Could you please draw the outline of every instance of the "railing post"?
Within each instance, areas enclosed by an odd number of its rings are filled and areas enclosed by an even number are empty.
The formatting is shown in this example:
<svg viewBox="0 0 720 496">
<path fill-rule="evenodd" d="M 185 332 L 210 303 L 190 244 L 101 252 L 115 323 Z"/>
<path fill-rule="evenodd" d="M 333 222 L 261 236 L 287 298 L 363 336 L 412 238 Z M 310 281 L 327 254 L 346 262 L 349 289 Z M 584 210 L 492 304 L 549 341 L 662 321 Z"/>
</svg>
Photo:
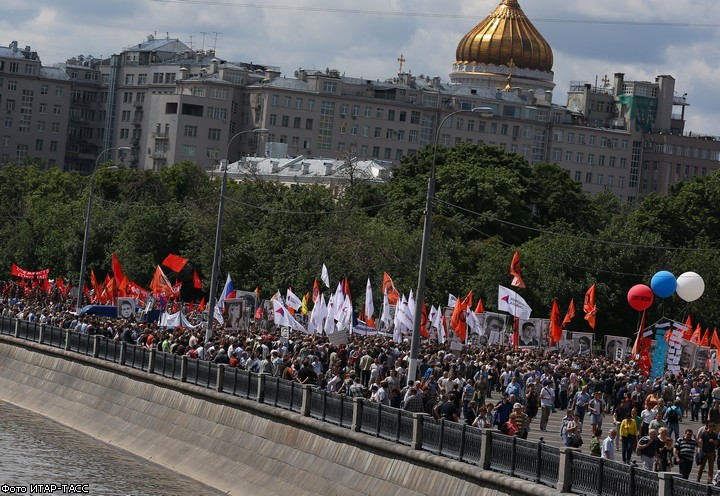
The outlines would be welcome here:
<svg viewBox="0 0 720 496">
<path fill-rule="evenodd" d="M 92 356 L 95 358 L 99 358 L 99 346 L 100 336 L 98 335 L 94 335 L 93 338 L 93 352 Z"/>
<path fill-rule="evenodd" d="M 360 397 L 353 397 L 353 418 L 351 428 L 352 432 L 361 432 L 363 406 L 364 398 Z"/>
<path fill-rule="evenodd" d="M 466 433 L 467 424 L 463 421 L 460 443 L 459 456 L 459 460 L 462 461 L 464 456 Z"/>
<path fill-rule="evenodd" d="M 224 364 L 219 364 L 217 369 L 216 384 L 216 391 L 222 393 L 224 388 L 224 381 L 226 365 Z"/>
<path fill-rule="evenodd" d="M 151 374 L 155 372 L 156 354 L 157 350 L 155 348 L 151 348 L 149 352 L 148 370 L 146 371 Z"/>
<path fill-rule="evenodd" d="M 538 459 L 537 467 L 535 483 L 540 483 L 542 463 L 541 464 L 542 456 L 542 447 L 544 443 L 543 439 L 538 441 L 537 450 L 537 461 Z"/>
<path fill-rule="evenodd" d="M 41 323 L 40 326 L 38 340 L 39 345 L 44 343 L 44 336 L 46 328 L 46 324 L 45 323 Z"/>
<path fill-rule="evenodd" d="M 127 342 L 123 341 L 120 342 L 119 361 L 120 366 L 124 366 L 126 363 L 127 346 Z"/>
<path fill-rule="evenodd" d="M 659 472 L 658 475 L 659 483 L 659 487 L 658 496 L 673 496 L 673 477 L 677 475 L 677 474 L 670 472 Z"/>
<path fill-rule="evenodd" d="M 492 430 L 488 428 L 482 429 L 480 460 L 479 466 L 484 470 L 490 470 L 492 453 Z"/>
<path fill-rule="evenodd" d="M 511 461 L 510 466 L 511 464 L 510 475 L 515 476 L 516 457 L 517 447 L 517 437 L 513 436 L 512 439 L 511 457 Z"/>
<path fill-rule="evenodd" d="M 302 384 L 302 396 L 300 412 L 301 416 L 310 417 L 311 402 L 313 393 L 313 388 L 311 384 Z"/>
<path fill-rule="evenodd" d="M 265 392 L 265 388 L 266 374 L 262 372 L 258 374 L 258 386 L 256 399 L 258 403 L 264 403 Z"/>
<path fill-rule="evenodd" d="M 71 333 L 70 329 L 66 329 L 65 334 L 65 345 L 64 347 L 65 351 L 69 351 L 70 349 L 70 333 Z"/>
<path fill-rule="evenodd" d="M 598 461 L 598 471 L 599 469 L 598 483 L 597 494 L 601 495 L 602 493 L 603 487 L 604 465 L 605 459 L 601 458 Z"/>
<path fill-rule="evenodd" d="M 183 355 L 181 358 L 181 370 L 180 374 L 181 376 L 180 381 L 183 382 L 187 382 L 188 360 L 188 359 L 187 355 Z"/>
<path fill-rule="evenodd" d="M 20 324 L 20 319 L 16 319 L 15 323 L 14 336 L 15 338 L 19 338 Z"/>
<path fill-rule="evenodd" d="M 632 464 L 631 463 L 630 468 L 629 490 L 628 494 L 633 494 L 635 493 L 634 488 L 635 490 L 635 476 L 636 466 Z"/>
<path fill-rule="evenodd" d="M 428 415 L 424 413 L 412 413 L 413 421 L 413 427 L 412 436 L 411 449 L 418 450 L 422 450 L 423 438 L 423 430 L 424 420 Z"/>
<path fill-rule="evenodd" d="M 581 452 L 577 448 L 561 447 L 560 449 L 559 466 L 557 490 L 564 493 L 570 491 L 572 484 L 572 461 L 574 452 Z M 631 490 L 629 494 L 633 494 Z"/>
</svg>

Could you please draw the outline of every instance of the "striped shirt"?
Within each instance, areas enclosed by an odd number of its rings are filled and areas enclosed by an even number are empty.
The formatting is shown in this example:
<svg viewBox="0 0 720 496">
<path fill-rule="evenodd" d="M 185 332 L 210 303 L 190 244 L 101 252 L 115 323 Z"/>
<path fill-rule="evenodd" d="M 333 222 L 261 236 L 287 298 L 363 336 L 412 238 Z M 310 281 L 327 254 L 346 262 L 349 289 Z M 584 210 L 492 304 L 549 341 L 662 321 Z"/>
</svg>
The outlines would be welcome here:
<svg viewBox="0 0 720 496">
<path fill-rule="evenodd" d="M 676 441 L 675 446 L 681 459 L 690 460 L 694 459 L 695 452 L 697 445 L 697 441 L 693 438 L 687 439 L 683 437 Z"/>
</svg>

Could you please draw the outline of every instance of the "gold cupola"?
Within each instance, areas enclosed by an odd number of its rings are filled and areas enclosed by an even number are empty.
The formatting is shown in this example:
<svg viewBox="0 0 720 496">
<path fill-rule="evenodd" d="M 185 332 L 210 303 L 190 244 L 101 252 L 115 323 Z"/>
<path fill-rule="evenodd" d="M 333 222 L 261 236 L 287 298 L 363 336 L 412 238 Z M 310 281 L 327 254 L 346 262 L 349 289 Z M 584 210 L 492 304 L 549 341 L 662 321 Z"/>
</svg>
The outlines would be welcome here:
<svg viewBox="0 0 720 496">
<path fill-rule="evenodd" d="M 531 22 L 521 8 L 518 0 L 503 0 L 496 9 L 486 18 L 466 34 L 457 45 L 455 62 L 451 80 L 470 82 L 477 82 L 490 76 L 495 76 L 500 87 L 504 86 L 510 76 L 514 85 L 529 87 L 542 86 L 553 87 L 552 79 L 553 55 L 551 47 Z"/>
</svg>

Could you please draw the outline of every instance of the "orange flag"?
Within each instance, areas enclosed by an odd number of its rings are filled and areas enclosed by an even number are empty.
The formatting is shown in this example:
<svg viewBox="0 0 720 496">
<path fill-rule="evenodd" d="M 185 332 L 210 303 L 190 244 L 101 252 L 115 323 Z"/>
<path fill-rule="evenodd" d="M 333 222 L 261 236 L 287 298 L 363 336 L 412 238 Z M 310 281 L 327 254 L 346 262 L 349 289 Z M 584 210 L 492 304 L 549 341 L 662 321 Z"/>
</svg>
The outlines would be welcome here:
<svg viewBox="0 0 720 496">
<path fill-rule="evenodd" d="M 562 337 L 562 323 L 560 319 L 560 313 L 559 308 L 557 303 L 557 299 L 554 299 L 550 314 L 550 337 L 554 343 L 559 343 Z"/>
<path fill-rule="evenodd" d="M 313 303 L 316 303 L 320 296 L 321 292 L 319 284 L 316 278 L 314 281 L 312 295 L 312 299 Z"/>
<path fill-rule="evenodd" d="M 205 309 L 206 304 L 205 299 L 204 297 L 203 297 L 200 302 L 197 309 L 198 312 L 203 312 Z"/>
<path fill-rule="evenodd" d="M 483 303 L 481 298 L 479 298 L 475 309 L 475 313 L 483 313 L 485 312 Z"/>
<path fill-rule="evenodd" d="M 527 288 L 525 284 L 522 277 L 522 273 L 520 265 L 520 260 L 519 253 L 520 252 L 516 251 L 513 256 L 510 267 L 510 275 L 513 276 L 511 283 L 512 286 L 523 288 Z"/>
<path fill-rule="evenodd" d="M 428 317 L 427 313 L 427 309 L 425 300 L 423 300 L 421 320 L 420 333 L 423 337 L 428 338 L 429 338 L 429 334 L 427 328 Z"/>
<path fill-rule="evenodd" d="M 709 328 L 707 328 L 700 341 L 700 346 L 706 346 L 704 347 L 710 346 L 709 332 Z"/>
<path fill-rule="evenodd" d="M 393 281 L 386 271 L 384 272 L 383 279 L 383 284 L 382 286 L 383 294 L 387 294 L 388 298 L 389 304 L 396 305 L 399 298 L 400 294 L 396 289 L 394 285 Z"/>
<path fill-rule="evenodd" d="M 457 336 L 464 342 L 466 339 L 466 334 L 467 328 L 465 311 L 468 307 L 467 302 L 472 300 L 472 290 L 462 301 L 458 301 L 455 307 L 451 318 L 450 325 Z"/>
<path fill-rule="evenodd" d="M 683 332 L 683 337 L 681 337 L 685 340 L 691 340 L 693 332 L 693 328 L 691 318 L 689 314 L 685 322 L 685 325 L 687 329 Z"/>
<path fill-rule="evenodd" d="M 169 268 L 177 273 L 181 272 L 181 271 L 188 261 L 188 258 L 184 258 L 177 255 L 171 253 L 165 258 L 161 264 Z"/>
<path fill-rule="evenodd" d="M 690 339 L 691 342 L 699 345 L 701 341 L 701 328 L 699 324 L 698 323 Z"/>
<path fill-rule="evenodd" d="M 595 298 L 596 286 L 597 285 L 593 284 L 586 293 L 584 302 L 583 309 L 585 313 L 585 318 L 592 329 L 595 329 L 596 323 L 596 318 L 597 310 Z"/>
<path fill-rule="evenodd" d="M 571 322 L 575 315 L 576 310 L 575 309 L 574 301 L 575 300 L 571 299 L 567 312 L 561 324 L 561 327 L 565 327 L 564 326 Z"/>
<path fill-rule="evenodd" d="M 173 287 L 166 275 L 164 273 L 160 265 L 157 265 L 153 278 L 151 282 L 150 287 L 152 293 L 157 295 L 160 294 L 167 296 L 173 295 Z"/>
<path fill-rule="evenodd" d="M 711 341 L 711 346 L 718 350 L 720 350 L 720 338 L 718 338 L 717 329 L 715 328 L 714 327 L 713 334 Z"/>
</svg>

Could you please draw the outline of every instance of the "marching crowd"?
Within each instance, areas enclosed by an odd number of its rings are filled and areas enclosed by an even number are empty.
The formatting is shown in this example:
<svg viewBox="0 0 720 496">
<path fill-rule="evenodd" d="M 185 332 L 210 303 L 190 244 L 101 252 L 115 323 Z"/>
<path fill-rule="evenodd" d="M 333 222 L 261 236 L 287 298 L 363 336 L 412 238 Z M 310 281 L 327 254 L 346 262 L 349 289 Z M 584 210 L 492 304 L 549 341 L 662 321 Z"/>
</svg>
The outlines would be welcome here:
<svg viewBox="0 0 720 496">
<path fill-rule="evenodd" d="M 11 284 L 1 284 L 0 315 L 44 323 L 82 333 L 102 335 L 110 339 L 272 375 L 354 397 L 363 397 L 387 405 L 481 428 L 495 429 L 506 435 L 526 438 L 531 428 L 547 431 L 552 412 L 565 412 L 558 435 L 565 446 L 586 449 L 595 456 L 631 464 L 634 454 L 646 470 L 668 471 L 675 466 L 686 480 L 697 463 L 697 480 L 714 481 L 715 463 L 720 471 L 720 441 L 716 428 L 720 423 L 720 387 L 715 376 L 702 369 L 682 369 L 680 375 L 650 378 L 639 372 L 633 361 L 613 361 L 601 356 L 585 355 L 568 356 L 558 350 L 514 350 L 499 346 L 455 350 L 433 341 L 421 343 L 417 377 L 407 378 L 410 342 L 397 343 L 380 335 L 349 334 L 345 343 L 333 344 L 322 334 L 312 336 L 294 332 L 284 339 L 274 327 L 253 323 L 247 331 L 230 331 L 216 325 L 212 339 L 206 341 L 203 327 L 164 329 L 153 322 L 141 322 L 138 314 L 127 320 L 75 314 L 73 304 L 61 295 L 32 290 L 29 294 Z M 692 428 L 679 432 L 682 420 L 703 423 L 696 433 Z M 190 322 L 198 322 L 199 315 L 189 314 Z"/>
</svg>

